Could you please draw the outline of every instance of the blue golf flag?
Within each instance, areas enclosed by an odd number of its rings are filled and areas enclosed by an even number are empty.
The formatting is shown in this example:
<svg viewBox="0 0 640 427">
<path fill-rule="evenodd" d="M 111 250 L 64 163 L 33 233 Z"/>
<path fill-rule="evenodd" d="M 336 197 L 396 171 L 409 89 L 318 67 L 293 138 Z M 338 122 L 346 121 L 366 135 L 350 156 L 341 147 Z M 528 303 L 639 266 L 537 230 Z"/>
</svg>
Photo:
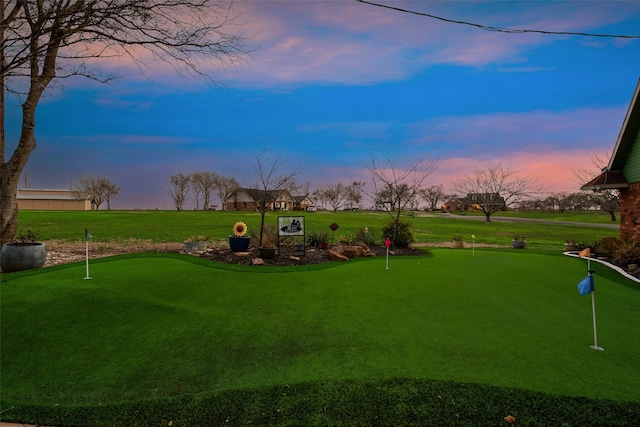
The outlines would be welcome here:
<svg viewBox="0 0 640 427">
<path fill-rule="evenodd" d="M 586 276 L 577 286 L 580 295 L 585 295 L 590 293 L 595 290 L 594 286 L 594 282 L 593 275 Z"/>
</svg>

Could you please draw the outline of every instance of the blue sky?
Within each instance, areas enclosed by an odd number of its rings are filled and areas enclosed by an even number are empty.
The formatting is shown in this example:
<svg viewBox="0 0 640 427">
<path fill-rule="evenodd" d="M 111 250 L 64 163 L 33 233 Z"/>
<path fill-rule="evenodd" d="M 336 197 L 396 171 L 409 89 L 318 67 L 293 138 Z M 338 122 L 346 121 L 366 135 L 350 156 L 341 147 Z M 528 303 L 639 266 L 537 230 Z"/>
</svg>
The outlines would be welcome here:
<svg viewBox="0 0 640 427">
<path fill-rule="evenodd" d="M 41 102 L 37 115 L 37 147 L 25 169 L 31 188 L 69 188 L 69 183 L 87 174 L 104 175 L 122 188 L 111 208 L 172 208 L 171 200 L 161 188 L 171 174 L 210 171 L 235 176 L 242 185 L 254 184 L 253 153 L 281 154 L 302 171 L 298 181 L 310 181 L 313 188 L 342 181 L 367 178 L 366 164 L 374 155 L 382 159 L 391 154 L 408 159 L 423 155 L 440 155 L 444 159 L 427 184 L 442 184 L 447 192 L 453 192 L 452 181 L 477 167 L 498 162 L 538 179 L 552 191 L 577 191 L 570 168 L 590 166 L 590 158 L 613 148 L 640 74 L 640 39 L 604 38 L 530 33 L 514 34 L 491 32 L 346 0 L 342 1 L 259 1 L 239 3 L 252 54 L 233 67 L 208 68 L 224 86 L 216 87 L 181 79 L 159 61 L 141 72 L 126 59 L 102 61 L 102 69 L 118 72 L 121 77 L 107 85 L 81 79 L 64 82 L 64 88 L 53 88 Z M 640 35 L 640 1 L 497 1 L 385 1 L 381 3 L 448 18 L 494 26 L 538 30 Z M 19 99 L 6 98 L 7 152 L 11 151 L 18 137 L 20 121 Z"/>
</svg>

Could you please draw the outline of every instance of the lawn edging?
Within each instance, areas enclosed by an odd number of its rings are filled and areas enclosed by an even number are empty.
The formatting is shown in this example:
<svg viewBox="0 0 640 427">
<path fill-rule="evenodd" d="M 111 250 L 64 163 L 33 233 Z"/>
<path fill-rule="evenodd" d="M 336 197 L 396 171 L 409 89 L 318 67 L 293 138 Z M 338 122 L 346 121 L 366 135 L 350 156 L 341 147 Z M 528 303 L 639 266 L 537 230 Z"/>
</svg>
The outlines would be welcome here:
<svg viewBox="0 0 640 427">
<path fill-rule="evenodd" d="M 624 277 L 633 281 L 640 284 L 640 279 L 630 274 L 620 267 L 601 259 L 593 258 L 589 258 L 591 261 L 599 263 L 606 266 L 610 269 L 618 273 Z M 580 258 L 578 252 L 574 251 L 563 252 L 563 255 L 576 258 Z"/>
</svg>

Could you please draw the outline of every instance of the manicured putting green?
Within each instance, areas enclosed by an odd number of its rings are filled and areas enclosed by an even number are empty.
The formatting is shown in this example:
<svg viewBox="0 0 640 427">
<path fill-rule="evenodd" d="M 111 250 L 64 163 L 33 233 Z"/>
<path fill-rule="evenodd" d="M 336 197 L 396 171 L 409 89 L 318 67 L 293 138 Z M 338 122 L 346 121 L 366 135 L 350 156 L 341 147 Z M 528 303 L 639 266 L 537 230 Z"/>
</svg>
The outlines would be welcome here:
<svg viewBox="0 0 640 427">
<path fill-rule="evenodd" d="M 592 351 L 593 337 L 590 296 L 578 296 L 576 285 L 586 274 L 586 261 L 557 255 L 518 251 L 456 250 L 439 249 L 424 257 L 392 257 L 386 271 L 384 257 L 332 265 L 328 268 L 304 268 L 290 272 L 260 267 L 235 269 L 208 264 L 187 256 L 123 256 L 91 262 L 91 280 L 85 280 L 84 263 L 41 271 L 33 275 L 5 275 L 1 288 L 2 407 L 15 403 L 97 405 L 101 403 L 149 399 L 216 390 L 237 389 L 323 380 L 402 377 L 450 380 L 533 390 L 554 394 L 640 401 L 640 340 L 636 339 L 640 326 L 640 293 L 601 266 L 596 266 L 596 296 L 599 343 L 606 351 Z"/>
</svg>

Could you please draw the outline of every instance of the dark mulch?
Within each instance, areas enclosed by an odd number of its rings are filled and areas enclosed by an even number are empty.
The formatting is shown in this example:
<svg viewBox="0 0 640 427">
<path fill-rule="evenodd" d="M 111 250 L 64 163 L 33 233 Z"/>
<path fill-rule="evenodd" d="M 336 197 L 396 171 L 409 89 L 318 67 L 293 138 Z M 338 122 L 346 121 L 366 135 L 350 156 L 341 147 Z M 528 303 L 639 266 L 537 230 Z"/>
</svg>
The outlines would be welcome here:
<svg viewBox="0 0 640 427">
<path fill-rule="evenodd" d="M 306 253 L 290 248 L 281 248 L 281 251 L 273 259 L 263 259 L 264 265 L 279 266 L 286 266 L 305 265 L 322 263 L 330 261 L 328 251 L 314 248 L 307 248 Z M 218 262 L 243 265 L 252 265 L 259 256 L 258 250 L 253 248 L 246 252 L 242 253 L 235 253 L 227 248 L 213 248 L 204 253 L 200 254 L 202 258 Z M 414 248 L 396 248 L 390 251 L 390 256 L 425 255 L 425 251 Z M 369 249 L 369 256 L 386 256 L 386 249 L 383 245 L 378 247 L 373 247 Z"/>
</svg>

